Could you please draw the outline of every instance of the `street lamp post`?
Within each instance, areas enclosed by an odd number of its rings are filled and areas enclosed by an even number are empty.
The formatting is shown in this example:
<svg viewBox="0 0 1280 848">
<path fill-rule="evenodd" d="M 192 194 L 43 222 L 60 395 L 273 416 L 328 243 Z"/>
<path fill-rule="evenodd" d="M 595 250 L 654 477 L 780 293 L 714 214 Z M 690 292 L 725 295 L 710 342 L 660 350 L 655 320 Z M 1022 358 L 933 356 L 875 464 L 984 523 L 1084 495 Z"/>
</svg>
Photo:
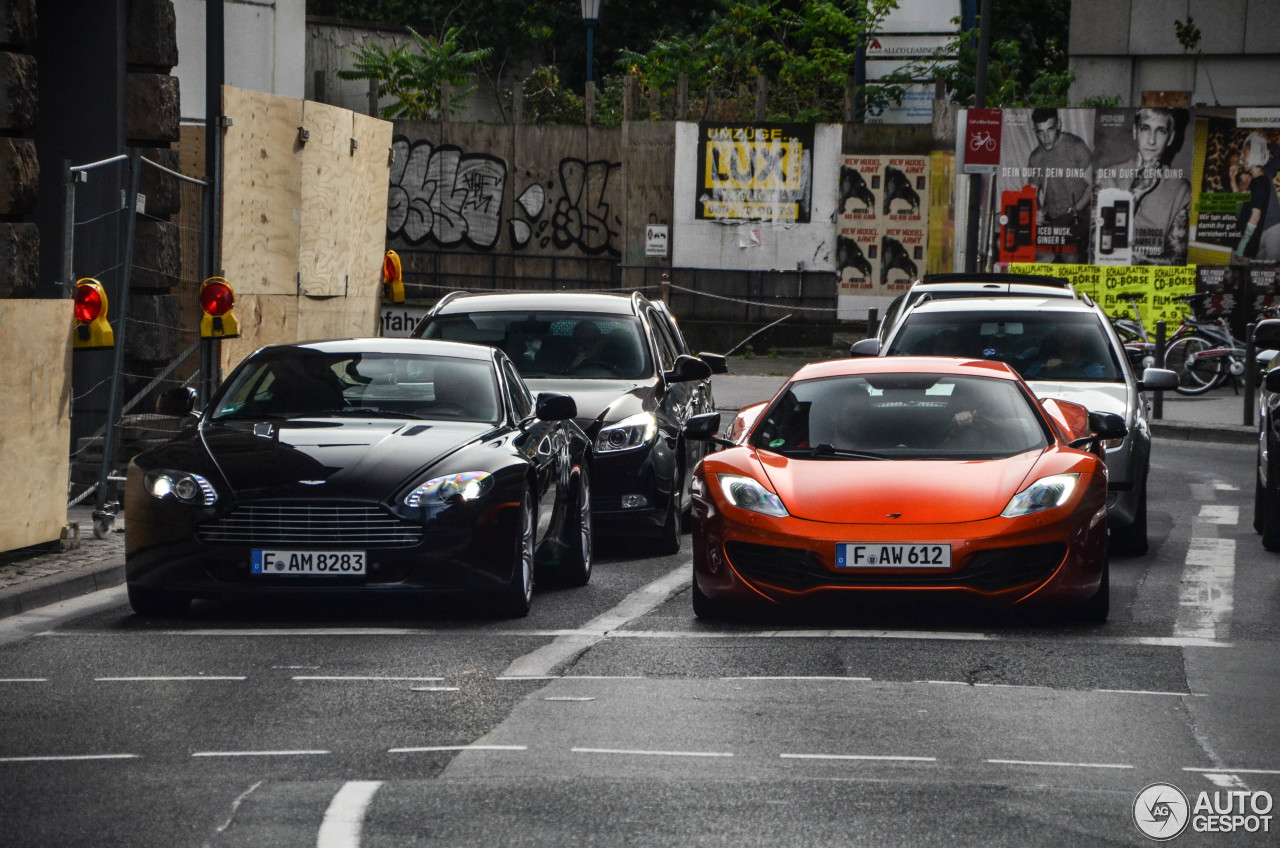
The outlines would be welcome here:
<svg viewBox="0 0 1280 848">
<path fill-rule="evenodd" d="M 587 36 L 587 51 L 586 82 L 590 85 L 593 81 L 593 33 L 598 20 L 602 0 L 580 0 L 582 17 L 586 26 Z"/>
</svg>

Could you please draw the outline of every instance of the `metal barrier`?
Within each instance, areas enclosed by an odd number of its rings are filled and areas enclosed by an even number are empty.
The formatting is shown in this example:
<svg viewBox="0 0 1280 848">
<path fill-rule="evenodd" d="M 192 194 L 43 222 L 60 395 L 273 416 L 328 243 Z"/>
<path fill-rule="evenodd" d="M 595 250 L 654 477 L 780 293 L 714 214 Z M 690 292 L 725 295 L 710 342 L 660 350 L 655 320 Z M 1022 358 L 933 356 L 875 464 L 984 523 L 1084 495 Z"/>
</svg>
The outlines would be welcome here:
<svg viewBox="0 0 1280 848">
<path fill-rule="evenodd" d="M 73 430 L 75 434 L 69 495 L 71 506 L 95 496 L 94 533 L 101 538 L 109 531 L 120 506 L 116 491 L 123 478 L 118 461 L 131 458 L 121 451 L 120 427 L 124 414 L 156 391 L 190 357 L 195 345 L 174 359 L 156 376 L 125 373 L 125 358 L 130 323 L 129 299 L 133 269 L 137 219 L 147 216 L 138 190 L 142 166 L 152 167 L 181 182 L 201 187 L 202 200 L 210 185 L 206 181 L 190 177 L 143 158 L 136 147 L 128 153 L 80 166 L 65 165 L 62 278 L 59 282 L 68 298 L 74 294 L 76 278 L 92 277 L 105 285 L 110 306 L 106 315 L 114 336 L 108 375 L 103 376 L 102 359 L 87 356 L 77 363 L 76 375 L 90 386 L 84 390 L 73 386 Z M 101 450 L 95 483 L 77 494 L 74 490 L 86 459 L 92 460 L 97 445 Z M 108 177 L 102 190 L 87 192 L 86 203 L 80 203 L 77 195 L 93 176 Z M 148 383 L 125 404 L 126 379 Z M 104 384 L 109 386 L 104 408 L 95 408 L 90 398 L 100 394 Z M 78 412 L 101 418 L 101 424 L 74 421 Z M 151 424 L 157 434 L 173 431 L 172 421 Z M 127 178 L 128 189 L 113 197 L 112 187 L 119 184 L 122 176 Z M 77 252 L 91 264 L 77 273 Z M 193 293 L 200 282 L 175 279 L 174 284 L 193 283 Z M 201 234 L 208 228 L 207 216 L 201 216 Z M 131 425 L 136 430 L 145 417 Z M 142 436 L 141 441 L 158 441 Z"/>
</svg>

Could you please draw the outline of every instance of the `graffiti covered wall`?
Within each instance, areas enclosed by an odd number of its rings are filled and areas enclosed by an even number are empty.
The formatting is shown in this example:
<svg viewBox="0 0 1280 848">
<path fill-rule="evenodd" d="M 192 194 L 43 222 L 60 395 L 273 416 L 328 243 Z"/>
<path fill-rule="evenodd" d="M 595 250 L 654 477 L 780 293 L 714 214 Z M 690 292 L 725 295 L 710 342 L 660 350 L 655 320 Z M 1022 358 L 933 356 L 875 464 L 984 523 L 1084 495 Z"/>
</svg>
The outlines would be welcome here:
<svg viewBox="0 0 1280 848">
<path fill-rule="evenodd" d="M 621 257 L 624 249 L 625 202 L 620 131 L 558 126 L 535 127 L 470 124 L 448 125 L 402 122 L 396 124 L 388 202 L 387 244 L 394 249 L 421 248 L 480 253 Z"/>
</svg>

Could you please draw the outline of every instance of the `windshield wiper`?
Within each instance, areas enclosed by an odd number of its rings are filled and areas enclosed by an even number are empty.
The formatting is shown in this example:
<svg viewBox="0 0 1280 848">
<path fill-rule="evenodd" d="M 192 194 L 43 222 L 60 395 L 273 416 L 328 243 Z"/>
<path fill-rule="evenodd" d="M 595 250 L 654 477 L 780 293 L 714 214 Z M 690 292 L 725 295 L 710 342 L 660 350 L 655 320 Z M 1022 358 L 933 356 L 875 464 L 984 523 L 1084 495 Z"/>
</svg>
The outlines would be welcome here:
<svg viewBox="0 0 1280 848">
<path fill-rule="evenodd" d="M 887 460 L 886 456 L 882 454 L 837 448 L 828 443 L 821 443 L 815 446 L 806 448 L 798 447 L 773 451 L 785 456 L 820 458 Z"/>
</svg>

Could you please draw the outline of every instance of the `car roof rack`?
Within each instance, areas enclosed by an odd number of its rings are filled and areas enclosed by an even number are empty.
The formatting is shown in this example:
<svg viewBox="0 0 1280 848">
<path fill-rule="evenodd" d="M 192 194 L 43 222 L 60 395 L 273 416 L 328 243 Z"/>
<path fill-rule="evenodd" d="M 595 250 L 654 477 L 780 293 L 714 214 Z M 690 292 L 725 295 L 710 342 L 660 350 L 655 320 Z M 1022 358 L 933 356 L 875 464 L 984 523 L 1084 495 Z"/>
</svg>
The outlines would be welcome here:
<svg viewBox="0 0 1280 848">
<path fill-rule="evenodd" d="M 473 293 L 465 290 L 454 290 L 446 294 L 438 300 L 431 310 L 433 314 L 446 305 L 452 300 L 458 297 L 471 295 Z"/>
<path fill-rule="evenodd" d="M 918 284 L 953 283 L 988 283 L 1018 284 L 1052 286 L 1063 288 L 1072 287 L 1067 278 L 1045 275 L 1018 274 L 1005 272 L 977 272 L 973 273 L 959 272 L 925 274 Z"/>
</svg>

